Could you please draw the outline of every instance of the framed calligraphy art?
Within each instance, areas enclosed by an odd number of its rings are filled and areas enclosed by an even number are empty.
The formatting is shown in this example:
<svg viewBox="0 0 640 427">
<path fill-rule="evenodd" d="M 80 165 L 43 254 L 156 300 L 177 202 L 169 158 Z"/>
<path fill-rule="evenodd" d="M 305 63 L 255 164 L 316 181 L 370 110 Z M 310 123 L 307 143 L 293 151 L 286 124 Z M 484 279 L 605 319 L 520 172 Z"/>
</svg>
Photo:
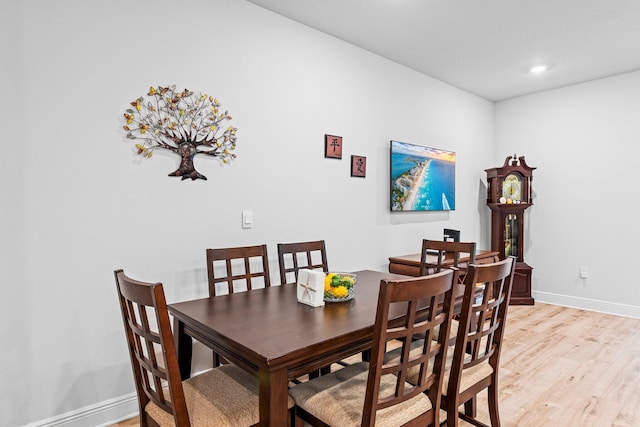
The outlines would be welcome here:
<svg viewBox="0 0 640 427">
<path fill-rule="evenodd" d="M 333 135 L 325 134 L 325 158 L 331 158 L 342 159 L 342 137 Z"/>
<path fill-rule="evenodd" d="M 362 177 L 362 178 L 366 177 L 366 157 L 355 155 L 351 155 L 351 176 L 354 177 Z"/>
</svg>

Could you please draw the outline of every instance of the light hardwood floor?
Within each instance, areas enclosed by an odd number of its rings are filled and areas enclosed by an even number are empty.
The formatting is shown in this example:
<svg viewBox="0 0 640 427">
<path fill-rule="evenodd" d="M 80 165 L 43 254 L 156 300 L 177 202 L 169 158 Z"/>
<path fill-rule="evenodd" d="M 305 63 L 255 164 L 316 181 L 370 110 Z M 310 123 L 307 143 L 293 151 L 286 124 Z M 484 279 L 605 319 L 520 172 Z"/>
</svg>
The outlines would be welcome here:
<svg viewBox="0 0 640 427">
<path fill-rule="evenodd" d="M 501 421 L 503 427 L 536 427 L 540 426 L 571 427 L 577 426 L 602 427 L 640 427 L 640 320 L 539 303 L 532 306 L 509 306 L 506 335 L 501 358 L 499 393 Z M 485 391 L 478 398 L 478 417 L 484 422 L 489 423 Z M 130 427 L 138 425 L 136 418 L 113 425 L 119 427 Z"/>
</svg>

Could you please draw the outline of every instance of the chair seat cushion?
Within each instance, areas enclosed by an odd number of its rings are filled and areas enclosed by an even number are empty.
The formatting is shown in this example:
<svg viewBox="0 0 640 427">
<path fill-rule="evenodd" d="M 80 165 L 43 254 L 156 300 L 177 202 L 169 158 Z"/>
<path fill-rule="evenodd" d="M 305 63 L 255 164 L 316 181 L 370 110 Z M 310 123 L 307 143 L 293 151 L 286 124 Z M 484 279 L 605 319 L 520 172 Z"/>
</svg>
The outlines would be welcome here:
<svg viewBox="0 0 640 427">
<path fill-rule="evenodd" d="M 258 381 L 257 377 L 234 365 L 228 364 L 210 370 L 182 382 L 191 425 L 195 427 L 203 426 L 249 426 L 259 423 Z M 175 426 L 174 417 L 162 409 L 151 401 L 145 408 L 146 413 L 161 426 Z M 293 398 L 289 397 L 288 407 L 292 408 L 294 404 Z"/>
<path fill-rule="evenodd" d="M 487 360 L 472 367 L 465 369 L 462 374 L 460 388 L 460 392 L 462 392 L 478 382 L 481 379 L 489 376 L 493 373 L 493 369 Z M 447 355 L 443 380 L 442 392 L 446 397 L 454 351 L 454 348 L 450 347 L 447 352 Z M 382 363 L 389 363 L 400 358 L 401 348 L 397 348 L 386 353 Z M 414 368 L 410 368 L 407 372 L 407 381 L 413 384 L 417 382 L 419 371 L 418 367 Z M 422 351 L 423 340 L 418 340 L 411 343 L 411 354 L 417 354 Z"/>
<path fill-rule="evenodd" d="M 298 406 L 329 425 L 345 427 L 352 426 L 360 426 L 361 422 L 368 376 L 368 363 L 360 362 L 323 376 L 295 386 L 289 391 Z M 377 411 L 376 424 L 387 426 L 399 426 L 430 410 L 432 406 L 428 397 L 421 393 L 415 397 L 397 405 Z M 396 384 L 396 378 L 392 375 L 382 375 L 380 386 L 380 396 L 387 396 L 392 394 Z"/>
</svg>

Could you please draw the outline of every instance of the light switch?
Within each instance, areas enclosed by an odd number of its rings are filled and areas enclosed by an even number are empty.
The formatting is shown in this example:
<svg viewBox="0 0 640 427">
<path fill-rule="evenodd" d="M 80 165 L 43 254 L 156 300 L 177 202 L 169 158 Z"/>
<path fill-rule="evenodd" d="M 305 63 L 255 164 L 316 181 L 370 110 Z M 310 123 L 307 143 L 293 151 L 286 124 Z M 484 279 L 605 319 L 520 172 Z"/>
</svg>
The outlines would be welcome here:
<svg viewBox="0 0 640 427">
<path fill-rule="evenodd" d="M 242 213 L 242 227 L 243 229 L 252 228 L 253 224 L 253 212 L 250 210 L 243 210 Z"/>
<path fill-rule="evenodd" d="M 589 271 L 587 267 L 582 266 L 581 268 L 580 266 L 580 278 L 583 279 L 587 279 L 589 276 Z"/>
</svg>

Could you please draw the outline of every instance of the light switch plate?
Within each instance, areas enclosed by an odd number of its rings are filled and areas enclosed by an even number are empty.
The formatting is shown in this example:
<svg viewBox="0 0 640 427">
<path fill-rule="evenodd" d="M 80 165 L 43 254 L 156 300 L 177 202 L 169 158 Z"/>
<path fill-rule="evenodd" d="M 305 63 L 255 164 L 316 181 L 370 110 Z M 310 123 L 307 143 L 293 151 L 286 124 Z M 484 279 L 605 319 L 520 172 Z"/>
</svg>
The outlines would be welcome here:
<svg viewBox="0 0 640 427">
<path fill-rule="evenodd" d="M 252 228 L 253 226 L 253 214 L 252 210 L 243 210 L 242 213 L 242 228 L 245 229 Z"/>
<path fill-rule="evenodd" d="M 580 266 L 580 278 L 585 279 L 587 279 L 589 276 L 589 271 L 587 267 L 582 266 L 581 268 Z"/>
</svg>

